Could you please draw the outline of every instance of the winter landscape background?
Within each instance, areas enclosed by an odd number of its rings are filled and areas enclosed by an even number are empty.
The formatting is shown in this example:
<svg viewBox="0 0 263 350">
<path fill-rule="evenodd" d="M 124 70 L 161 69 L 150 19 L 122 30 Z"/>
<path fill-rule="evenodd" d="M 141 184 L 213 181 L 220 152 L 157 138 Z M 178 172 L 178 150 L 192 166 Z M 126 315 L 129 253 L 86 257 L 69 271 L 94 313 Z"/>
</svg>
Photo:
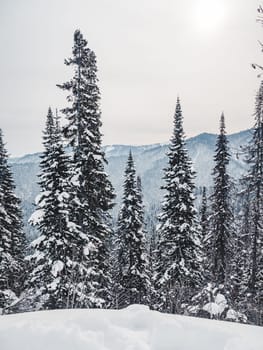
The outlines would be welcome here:
<svg viewBox="0 0 263 350">
<path fill-rule="evenodd" d="M 168 141 L 167 143 L 138 146 L 126 145 L 109 145 L 104 147 L 106 158 L 108 162 L 106 169 L 110 177 L 116 193 L 116 205 L 113 210 L 116 215 L 122 195 L 123 174 L 129 151 L 132 150 L 133 155 L 136 163 L 137 173 L 141 176 L 143 188 L 144 202 L 147 211 L 151 205 L 156 206 L 161 203 L 163 192 L 161 189 L 163 170 L 167 163 L 166 153 L 168 149 Z M 22 201 L 22 207 L 24 214 L 24 222 L 27 236 L 30 241 L 38 232 L 28 224 L 28 220 L 34 209 L 35 198 L 39 191 L 38 180 L 40 153 L 33 153 L 20 157 L 10 159 L 16 185 L 16 191 L 18 196 Z M 216 138 L 216 134 L 203 133 L 187 140 L 187 146 L 190 156 L 193 161 L 193 167 L 196 172 L 197 202 L 201 193 L 198 188 L 205 186 L 209 188 L 212 184 L 212 177 L 211 175 L 214 164 L 214 153 Z M 237 180 L 241 178 L 247 168 L 247 164 L 244 160 L 243 147 L 249 143 L 252 135 L 250 130 L 247 130 L 228 135 L 231 158 L 229 168 L 229 172 L 233 178 Z"/>
<path fill-rule="evenodd" d="M 0 60 L 0 96 L 0 292 L 0 350 L 186 350 L 262 350 L 263 338 L 263 79 L 262 48 L 263 7 L 254 0 L 245 1 L 233 0 L 153 0 L 114 1 L 102 0 L 38 0 L 2 0 L 0 7 L 0 37 L 3 48 Z"/>
</svg>

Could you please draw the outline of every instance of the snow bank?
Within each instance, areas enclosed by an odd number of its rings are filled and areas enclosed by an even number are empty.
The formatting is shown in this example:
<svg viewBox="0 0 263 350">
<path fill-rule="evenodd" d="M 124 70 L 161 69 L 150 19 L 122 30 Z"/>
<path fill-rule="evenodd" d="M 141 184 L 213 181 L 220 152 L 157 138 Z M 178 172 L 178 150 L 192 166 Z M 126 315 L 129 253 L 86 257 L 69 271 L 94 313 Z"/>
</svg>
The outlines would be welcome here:
<svg viewBox="0 0 263 350">
<path fill-rule="evenodd" d="M 25 350 L 127 350 L 263 350 L 263 329 L 259 327 L 243 325 L 225 322 L 173 315 L 169 315 L 151 311 L 145 306 L 134 305 L 122 310 L 71 310 L 49 311 L 12 315 L 0 316 L 0 343 L 1 350 L 14 350 L 18 349 Z"/>
</svg>

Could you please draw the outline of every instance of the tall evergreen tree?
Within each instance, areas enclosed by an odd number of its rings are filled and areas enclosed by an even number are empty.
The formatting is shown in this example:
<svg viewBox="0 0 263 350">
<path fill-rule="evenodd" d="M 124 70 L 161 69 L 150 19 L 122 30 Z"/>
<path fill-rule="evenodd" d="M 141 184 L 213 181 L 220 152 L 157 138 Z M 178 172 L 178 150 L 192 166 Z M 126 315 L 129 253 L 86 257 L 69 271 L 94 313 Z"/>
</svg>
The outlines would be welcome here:
<svg viewBox="0 0 263 350">
<path fill-rule="evenodd" d="M 141 187 L 141 183 L 136 180 L 136 173 L 131 152 L 130 151 L 125 171 L 125 175 L 122 206 L 119 215 L 117 231 L 117 259 L 118 265 L 116 273 L 116 277 L 118 294 L 117 298 L 118 308 L 122 308 L 131 304 L 148 304 L 148 295 L 150 284 L 146 246 L 146 242 L 143 218 L 143 209 Z"/>
<path fill-rule="evenodd" d="M 24 277 L 24 265 L 23 261 L 25 252 L 25 236 L 22 227 L 22 215 L 20 207 L 20 201 L 15 194 L 15 187 L 10 167 L 8 164 L 8 155 L 4 145 L 2 132 L 0 129 L 0 307 L 3 308 L 8 306 L 9 302 L 14 300 L 20 293 L 23 287 Z"/>
<path fill-rule="evenodd" d="M 30 308 L 50 309 L 74 307 L 76 296 L 81 293 L 82 286 L 79 285 L 78 277 L 78 273 L 83 267 L 76 257 L 81 248 L 79 245 L 78 235 L 79 231 L 77 226 L 71 221 L 70 204 L 72 198 L 68 181 L 69 173 L 69 158 L 64 149 L 58 118 L 54 118 L 51 108 L 49 108 L 43 138 L 44 151 L 41 157 L 40 167 L 41 171 L 39 184 L 41 189 L 39 194 L 36 199 L 37 208 L 31 217 L 30 222 L 38 228 L 40 235 L 31 245 L 33 249 L 32 255 L 28 257 L 30 263 L 31 269 L 28 280 L 28 293 L 32 301 Z"/>
<path fill-rule="evenodd" d="M 245 186 L 246 199 L 244 209 L 247 215 L 243 227 L 246 232 L 246 244 L 249 250 L 248 254 L 249 258 L 247 262 L 248 269 L 245 278 L 247 296 L 246 301 L 249 305 L 250 313 L 249 317 L 251 321 L 257 324 L 263 324 L 263 297 L 262 293 L 263 287 L 263 217 L 263 83 L 262 81 L 256 98 L 255 119 L 255 124 L 253 132 L 253 137 L 251 143 L 249 144 L 247 161 L 249 166 L 249 172 L 243 179 L 243 183 Z"/>
<path fill-rule="evenodd" d="M 249 194 L 247 190 L 243 190 L 237 195 L 236 202 L 236 206 L 241 206 L 240 210 L 236 214 L 235 223 L 236 221 L 236 229 L 233 235 L 234 239 L 233 246 L 231 252 L 232 256 L 231 277 L 231 288 L 230 290 L 231 294 L 231 298 L 236 308 L 246 314 L 247 314 L 248 307 L 246 295 L 248 292 L 248 285 L 250 266 L 250 233 L 249 216 L 250 212 L 249 205 Z"/>
<path fill-rule="evenodd" d="M 213 193 L 211 197 L 212 202 L 211 209 L 212 212 L 210 221 L 211 243 L 211 268 L 212 278 L 215 283 L 221 284 L 225 284 L 229 275 L 231 264 L 231 245 L 233 242 L 232 236 L 233 232 L 232 226 L 233 218 L 233 214 L 231 208 L 231 181 L 227 167 L 229 163 L 230 156 L 228 146 L 228 142 L 225 129 L 225 118 L 223 113 L 220 119 L 220 132 L 217 139 L 214 161 L 215 161 L 215 166 L 213 172 L 214 182 Z"/>
<path fill-rule="evenodd" d="M 107 243 L 111 231 L 109 225 L 110 216 L 109 211 L 113 206 L 112 201 L 114 197 L 112 186 L 104 169 L 105 159 L 101 144 L 101 115 L 99 107 L 100 94 L 97 82 L 97 69 L 95 53 L 87 47 L 87 43 L 80 31 L 76 30 L 74 34 L 74 44 L 71 58 L 65 61 L 66 65 L 74 67 L 74 75 L 72 79 L 59 87 L 69 92 L 68 99 L 71 105 L 63 110 L 68 122 L 64 129 L 64 135 L 73 149 L 71 176 L 72 192 L 74 196 L 72 203 L 73 222 L 80 228 L 83 245 L 89 242 L 90 247 L 89 254 L 82 253 L 79 257 L 85 267 L 81 273 L 80 280 L 85 282 L 85 287 L 88 298 L 82 304 L 87 307 L 99 307 L 106 306 L 109 301 L 109 293 L 108 288 L 110 284 L 109 277 Z"/>
<path fill-rule="evenodd" d="M 166 191 L 164 200 L 162 206 L 162 211 L 160 217 L 160 226 L 158 232 L 158 238 L 155 274 L 155 284 L 157 293 L 160 297 L 158 304 L 156 308 L 163 311 L 173 313 L 182 311 L 182 304 L 189 301 L 202 279 L 201 258 L 201 251 L 196 211 L 194 207 L 194 183 L 193 185 L 194 174 L 185 144 L 185 137 L 183 129 L 183 119 L 180 102 L 178 97 L 174 118 L 174 128 L 168 155 L 168 165 L 164 172 L 165 185 L 163 187 Z"/>
</svg>

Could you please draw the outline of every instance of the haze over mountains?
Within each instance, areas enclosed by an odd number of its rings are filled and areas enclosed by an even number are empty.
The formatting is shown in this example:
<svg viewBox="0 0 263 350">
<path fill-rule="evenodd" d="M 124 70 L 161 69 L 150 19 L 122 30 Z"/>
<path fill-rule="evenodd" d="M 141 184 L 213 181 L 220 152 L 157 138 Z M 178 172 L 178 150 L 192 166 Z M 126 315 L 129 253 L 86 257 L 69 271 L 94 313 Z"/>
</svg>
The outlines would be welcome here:
<svg viewBox="0 0 263 350">
<path fill-rule="evenodd" d="M 115 213 L 117 212 L 122 194 L 123 175 L 129 151 L 132 151 L 136 164 L 137 172 L 142 178 L 143 191 L 146 210 L 152 204 L 157 204 L 161 201 L 163 194 L 160 188 L 162 183 L 163 169 L 167 163 L 166 153 L 168 149 L 168 143 L 164 144 L 156 144 L 140 146 L 116 145 L 105 146 L 104 149 L 108 163 L 106 170 L 109 174 L 117 195 L 116 200 Z M 35 236 L 35 231 L 29 226 L 26 223 L 33 210 L 33 205 L 35 198 L 39 191 L 37 184 L 38 180 L 40 153 L 36 153 L 17 158 L 11 158 L 10 162 L 13 170 L 17 195 L 21 198 L 25 221 L 25 227 L 28 238 L 31 239 Z M 213 160 L 216 138 L 214 134 L 203 133 L 187 140 L 187 145 L 196 175 L 196 187 L 206 186 L 208 187 L 212 185 L 212 180 L 211 173 L 214 165 Z M 242 148 L 247 145 L 251 137 L 251 130 L 246 130 L 228 136 L 231 156 L 229 171 L 234 179 L 239 179 L 247 168 L 242 152 Z"/>
</svg>

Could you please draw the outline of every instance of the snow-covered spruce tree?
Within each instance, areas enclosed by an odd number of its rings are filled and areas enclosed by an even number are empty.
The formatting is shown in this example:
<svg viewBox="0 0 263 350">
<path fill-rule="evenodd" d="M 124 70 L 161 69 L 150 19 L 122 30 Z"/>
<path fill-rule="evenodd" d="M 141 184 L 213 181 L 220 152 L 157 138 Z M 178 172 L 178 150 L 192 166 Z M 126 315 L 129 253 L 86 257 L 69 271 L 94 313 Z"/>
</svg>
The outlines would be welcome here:
<svg viewBox="0 0 263 350">
<path fill-rule="evenodd" d="M 226 285 L 231 281 L 229 281 L 231 266 L 231 252 L 233 240 L 233 229 L 232 225 L 233 221 L 233 215 L 231 207 L 231 189 L 232 183 L 227 169 L 229 162 L 230 156 L 228 148 L 228 142 L 225 129 L 225 118 L 223 113 L 220 119 L 220 132 L 217 138 L 215 154 L 214 158 L 215 164 L 213 171 L 214 184 L 211 199 L 211 206 L 210 229 L 211 238 L 210 247 L 210 261 L 211 265 L 210 269 L 213 282 L 220 284 Z"/>
<path fill-rule="evenodd" d="M 6 308 L 10 303 L 15 301 L 23 288 L 24 278 L 24 265 L 23 261 L 25 252 L 25 236 L 22 227 L 22 216 L 20 206 L 20 201 L 14 193 L 15 187 L 12 175 L 11 170 L 8 164 L 8 156 L 4 145 L 2 132 L 0 129 L 0 308 Z"/>
<path fill-rule="evenodd" d="M 263 323 L 263 296 L 262 292 L 263 288 L 263 207 L 263 82 L 261 82 L 260 88 L 256 98 L 255 119 L 256 120 L 253 132 L 253 137 L 248 149 L 248 155 L 247 160 L 249 167 L 249 173 L 243 178 L 244 188 L 246 192 L 246 198 L 244 210 L 247 214 L 248 218 L 244 225 L 247 226 L 248 236 L 246 240 L 248 245 L 249 253 L 248 251 L 249 261 L 247 262 L 248 270 L 246 276 L 244 276 L 246 280 L 246 301 L 248 305 L 250 321 L 261 326 Z"/>
<path fill-rule="evenodd" d="M 160 224 L 158 231 L 158 239 L 156 256 L 155 275 L 155 288 L 159 299 L 155 308 L 161 311 L 172 313 L 178 313 L 182 312 L 182 304 L 188 303 L 195 292 L 202 282 L 202 271 L 201 264 L 202 260 L 200 242 L 200 234 L 197 222 L 197 213 L 194 207 L 194 183 L 193 185 L 194 174 L 186 148 L 183 127 L 183 120 L 180 102 L 178 97 L 174 118 L 174 129 L 168 154 L 168 165 L 164 172 L 165 185 L 163 187 L 166 191 L 162 207 L 162 211 L 159 218 Z"/>
<path fill-rule="evenodd" d="M 72 220 L 80 229 L 80 236 L 83 242 L 78 257 L 84 266 L 79 272 L 79 282 L 85 285 L 85 296 L 74 305 L 86 307 L 106 307 L 109 302 L 109 274 L 107 244 L 111 230 L 109 224 L 110 219 L 109 210 L 113 206 L 112 201 L 114 197 L 113 188 L 104 169 L 105 160 L 101 145 L 101 115 L 99 107 L 100 99 L 100 94 L 97 82 L 97 69 L 95 53 L 87 47 L 87 43 L 80 31 L 76 30 L 74 34 L 74 44 L 71 58 L 65 61 L 66 65 L 74 67 L 74 76 L 70 81 L 58 86 L 69 92 L 68 99 L 70 106 L 62 110 L 68 122 L 64 129 L 64 134 L 69 144 L 73 150 L 71 176 L 71 191 L 73 195 L 72 203 Z M 88 243 L 90 250 L 83 249 Z"/>
<path fill-rule="evenodd" d="M 220 132 L 217 139 L 215 154 L 215 166 L 213 172 L 214 183 L 209 216 L 207 230 L 202 242 L 204 257 L 205 280 L 206 284 L 192 299 L 190 305 L 187 309 L 190 314 L 202 317 L 221 319 L 243 322 L 247 321 L 246 315 L 239 311 L 243 311 L 235 297 L 239 274 L 237 263 L 240 263 L 237 254 L 239 252 L 240 242 L 238 242 L 239 234 L 234 227 L 234 218 L 232 206 L 232 196 L 234 184 L 229 175 L 227 169 L 229 162 L 230 155 L 228 149 L 228 141 L 226 136 L 224 115 L 222 113 L 220 121 Z"/>
<path fill-rule="evenodd" d="M 138 190 L 136 179 L 136 173 L 134 163 L 131 152 L 130 152 L 127 163 L 123 188 L 123 199 L 118 220 L 116 245 L 117 243 L 117 269 L 115 274 L 115 278 L 117 283 L 117 307 L 122 308 L 132 304 L 148 304 L 148 297 L 150 282 L 148 267 L 148 262 L 143 218 L 144 216 L 143 212 L 142 195 L 140 188 Z"/>
<path fill-rule="evenodd" d="M 231 249 L 231 253 L 232 257 L 231 262 L 231 269 L 230 292 L 232 307 L 247 315 L 248 308 L 246 296 L 248 292 L 248 283 L 250 267 L 250 254 L 249 250 L 250 244 L 250 234 L 249 215 L 250 217 L 249 192 L 246 190 L 245 185 L 246 181 L 244 176 L 241 180 L 239 186 L 239 191 L 234 198 L 235 202 L 235 206 L 231 206 L 235 209 L 234 214 L 235 218 L 234 222 L 235 228 L 233 231 L 233 243 Z"/>
<path fill-rule="evenodd" d="M 40 168 L 42 173 L 39 176 L 40 193 L 36 199 L 36 209 L 30 219 L 31 224 L 38 228 L 40 235 L 36 240 L 31 243 L 32 250 L 32 254 L 27 257 L 30 267 L 30 273 L 28 277 L 26 297 L 28 300 L 22 308 L 37 309 L 53 309 L 74 307 L 74 303 L 81 287 L 78 283 L 78 271 L 84 268 L 78 258 L 78 254 L 81 247 L 78 245 L 83 242 L 78 237 L 79 232 L 78 227 L 71 222 L 70 203 L 72 198 L 68 181 L 69 173 L 69 158 L 64 149 L 58 117 L 54 118 L 51 108 L 49 108 L 46 121 L 46 125 L 43 135 L 44 152 L 41 156 Z"/>
</svg>

